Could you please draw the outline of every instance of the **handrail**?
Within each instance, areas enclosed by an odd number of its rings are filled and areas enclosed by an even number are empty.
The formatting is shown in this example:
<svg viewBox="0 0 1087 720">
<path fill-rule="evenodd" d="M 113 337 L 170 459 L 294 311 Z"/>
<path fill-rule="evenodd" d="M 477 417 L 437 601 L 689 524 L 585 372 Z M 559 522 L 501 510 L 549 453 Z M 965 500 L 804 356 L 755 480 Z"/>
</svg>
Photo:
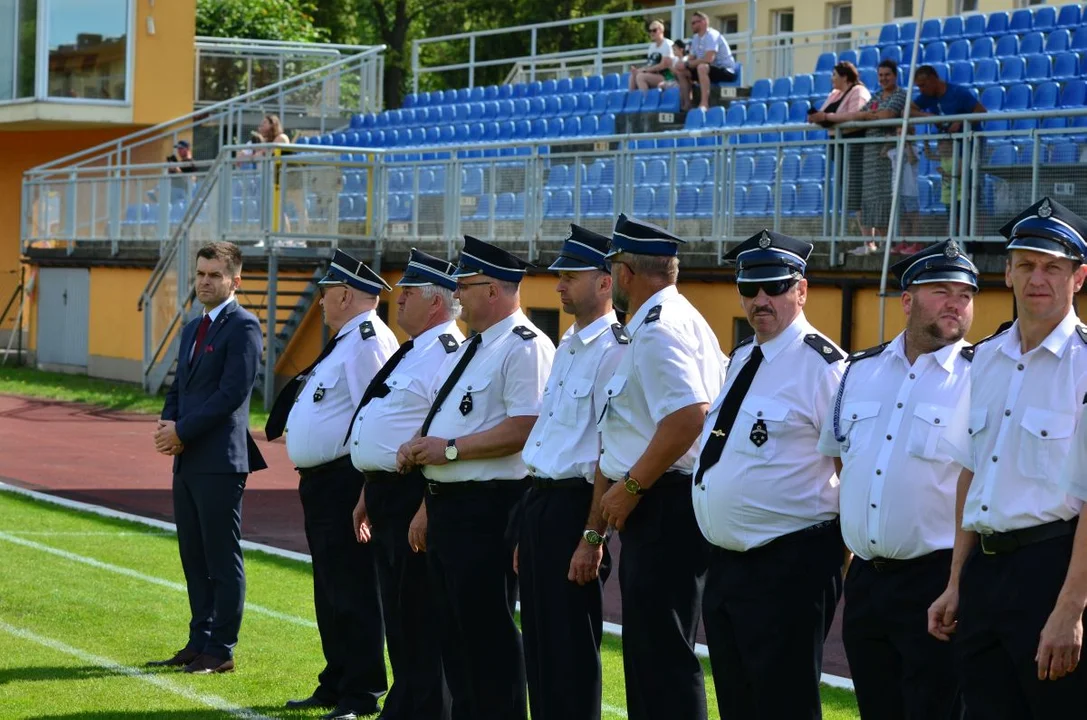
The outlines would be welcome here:
<svg viewBox="0 0 1087 720">
<path fill-rule="evenodd" d="M 290 50 L 301 50 L 306 51 L 314 49 L 321 49 L 337 51 L 346 50 L 358 53 L 376 47 L 371 45 L 320 43 L 259 39 L 252 39 L 228 37 L 224 38 L 209 36 L 195 36 L 196 45 L 206 45 L 210 46 L 221 45 L 252 47 L 263 47 Z"/>
<path fill-rule="evenodd" d="M 275 93 L 322 73 L 369 58 L 379 57 L 386 49 L 386 45 L 377 45 L 366 51 L 336 61 L 278 82 L 223 101 L 218 102 L 187 114 L 135 132 L 118 139 L 106 142 L 35 167 L 26 172 L 30 174 L 73 163 L 79 160 L 81 165 L 95 161 L 114 152 L 120 152 L 124 145 L 134 143 L 140 139 L 149 140 L 161 131 L 186 121 L 198 118 L 205 120 L 210 113 L 225 112 L 246 101 L 252 100 L 263 94 Z"/>
</svg>

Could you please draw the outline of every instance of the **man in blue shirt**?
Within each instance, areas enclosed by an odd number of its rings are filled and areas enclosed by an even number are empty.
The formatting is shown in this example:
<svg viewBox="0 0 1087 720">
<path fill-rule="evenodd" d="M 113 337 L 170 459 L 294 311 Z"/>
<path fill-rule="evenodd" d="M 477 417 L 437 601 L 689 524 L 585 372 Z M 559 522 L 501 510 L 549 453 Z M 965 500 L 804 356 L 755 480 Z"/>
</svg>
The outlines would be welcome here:
<svg viewBox="0 0 1087 720">
<path fill-rule="evenodd" d="M 987 112 L 986 108 L 980 103 L 974 91 L 966 86 L 945 83 L 931 65 L 923 65 L 915 71 L 915 83 L 921 95 L 913 104 L 910 114 L 919 117 L 935 115 L 957 115 Z M 962 128 L 962 123 L 958 122 L 942 128 L 946 132 L 959 132 Z"/>
</svg>

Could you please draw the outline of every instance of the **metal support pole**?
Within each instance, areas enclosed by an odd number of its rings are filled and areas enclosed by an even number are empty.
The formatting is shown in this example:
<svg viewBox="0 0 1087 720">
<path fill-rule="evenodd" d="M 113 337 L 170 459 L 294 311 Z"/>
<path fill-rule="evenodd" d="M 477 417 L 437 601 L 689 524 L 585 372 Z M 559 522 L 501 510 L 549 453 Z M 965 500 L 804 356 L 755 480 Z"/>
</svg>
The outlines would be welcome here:
<svg viewBox="0 0 1087 720">
<path fill-rule="evenodd" d="M 476 58 L 476 36 L 472 35 L 470 38 L 469 49 L 469 68 L 468 87 L 470 88 L 474 87 L 475 64 Z"/>
<path fill-rule="evenodd" d="M 277 278 L 278 273 L 277 258 L 274 248 L 269 245 L 266 247 L 268 260 L 268 268 L 265 365 L 263 389 L 263 403 L 265 411 L 270 411 L 275 397 L 276 334 Z"/>
</svg>

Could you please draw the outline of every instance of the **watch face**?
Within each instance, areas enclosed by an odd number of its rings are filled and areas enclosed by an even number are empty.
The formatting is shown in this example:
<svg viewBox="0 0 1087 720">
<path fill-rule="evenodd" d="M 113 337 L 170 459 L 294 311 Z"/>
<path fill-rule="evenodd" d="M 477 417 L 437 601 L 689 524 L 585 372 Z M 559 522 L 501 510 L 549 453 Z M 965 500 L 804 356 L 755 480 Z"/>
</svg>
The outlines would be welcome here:
<svg viewBox="0 0 1087 720">
<path fill-rule="evenodd" d="M 445 457 L 449 460 L 453 460 L 457 459 L 458 455 L 458 449 L 454 446 L 447 446 L 445 450 Z"/>
<path fill-rule="evenodd" d="M 641 488 L 637 481 L 633 478 L 628 477 L 624 482 L 625 488 L 630 494 L 638 494 L 641 492 Z"/>
<path fill-rule="evenodd" d="M 585 530 L 584 537 L 587 542 L 592 545 L 597 545 L 602 544 L 603 538 L 600 534 L 593 530 Z"/>
</svg>

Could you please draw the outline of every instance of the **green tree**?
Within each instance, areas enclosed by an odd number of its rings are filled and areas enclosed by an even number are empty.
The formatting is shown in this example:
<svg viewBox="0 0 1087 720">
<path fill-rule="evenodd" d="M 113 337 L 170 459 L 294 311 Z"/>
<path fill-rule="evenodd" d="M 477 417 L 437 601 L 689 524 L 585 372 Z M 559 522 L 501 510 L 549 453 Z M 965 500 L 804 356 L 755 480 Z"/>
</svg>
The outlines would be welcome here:
<svg viewBox="0 0 1087 720">
<path fill-rule="evenodd" d="M 329 31 L 316 25 L 314 21 L 315 4 L 306 0 L 197 0 L 196 34 L 205 36 L 304 42 L 320 42 L 326 40 Z"/>
</svg>

